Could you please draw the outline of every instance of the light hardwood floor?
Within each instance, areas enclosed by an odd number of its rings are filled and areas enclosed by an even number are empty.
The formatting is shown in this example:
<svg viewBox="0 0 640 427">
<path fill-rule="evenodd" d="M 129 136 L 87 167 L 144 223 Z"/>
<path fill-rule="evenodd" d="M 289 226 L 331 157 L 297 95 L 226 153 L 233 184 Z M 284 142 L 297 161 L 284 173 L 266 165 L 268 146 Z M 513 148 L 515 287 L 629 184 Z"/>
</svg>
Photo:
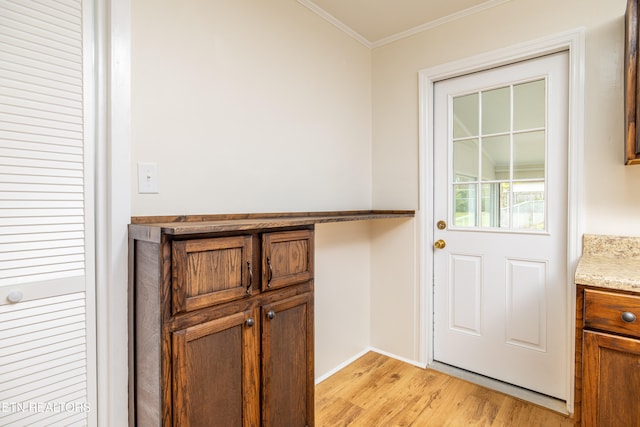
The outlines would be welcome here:
<svg viewBox="0 0 640 427">
<path fill-rule="evenodd" d="M 433 370 L 425 370 L 371 351 L 316 386 L 316 427 L 351 426 L 373 427 L 412 426 L 416 427 L 429 426 L 512 426 L 517 427 L 540 426 L 573 426 L 573 420 L 565 416 Z"/>
</svg>

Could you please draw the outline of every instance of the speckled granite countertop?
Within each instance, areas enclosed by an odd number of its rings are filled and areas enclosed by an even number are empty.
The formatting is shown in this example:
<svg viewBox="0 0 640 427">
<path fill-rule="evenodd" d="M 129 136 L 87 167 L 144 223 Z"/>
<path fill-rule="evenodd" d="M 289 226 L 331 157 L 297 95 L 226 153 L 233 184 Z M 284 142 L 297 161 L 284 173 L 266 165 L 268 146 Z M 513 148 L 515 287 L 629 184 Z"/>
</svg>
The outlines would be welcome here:
<svg viewBox="0 0 640 427">
<path fill-rule="evenodd" d="M 584 234 L 583 239 L 583 253 L 576 270 L 575 277 L 575 283 L 606 288 L 640 292 L 640 237 L 605 236 Z"/>
</svg>

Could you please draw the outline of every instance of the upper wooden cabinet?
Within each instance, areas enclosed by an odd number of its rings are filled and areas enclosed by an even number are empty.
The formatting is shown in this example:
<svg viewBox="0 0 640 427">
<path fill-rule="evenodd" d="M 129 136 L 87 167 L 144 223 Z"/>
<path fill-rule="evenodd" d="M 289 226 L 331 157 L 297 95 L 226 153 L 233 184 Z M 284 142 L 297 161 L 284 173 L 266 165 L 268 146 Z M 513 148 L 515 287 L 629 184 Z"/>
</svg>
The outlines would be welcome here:
<svg viewBox="0 0 640 427">
<path fill-rule="evenodd" d="M 632 164 L 640 164 L 640 141 L 637 129 L 637 124 L 640 123 L 640 109 L 638 105 L 639 100 L 638 91 L 640 87 L 638 83 L 638 11 L 638 0 L 628 0 L 626 13 L 625 38 L 625 74 L 624 78 L 625 88 L 625 163 L 629 165 Z"/>
<path fill-rule="evenodd" d="M 251 296 L 253 281 L 252 250 L 252 236 L 234 236 L 226 237 L 177 241 L 172 244 L 172 313 L 191 311 L 216 304 Z"/>
<path fill-rule="evenodd" d="M 274 289 L 306 281 L 313 277 L 313 232 L 306 230 L 271 233 L 264 234 L 262 238 L 263 244 L 262 258 L 263 272 L 262 290 Z"/>
</svg>

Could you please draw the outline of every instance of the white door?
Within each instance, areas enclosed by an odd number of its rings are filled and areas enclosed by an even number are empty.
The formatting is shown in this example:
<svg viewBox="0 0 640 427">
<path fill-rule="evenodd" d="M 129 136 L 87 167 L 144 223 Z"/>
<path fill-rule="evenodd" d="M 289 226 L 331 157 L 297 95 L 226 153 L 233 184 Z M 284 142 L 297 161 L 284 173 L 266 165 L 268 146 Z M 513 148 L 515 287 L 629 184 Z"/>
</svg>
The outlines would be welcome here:
<svg viewBox="0 0 640 427">
<path fill-rule="evenodd" d="M 0 0 L 0 367 L 0 426 L 96 425 L 96 402 L 93 239 L 93 136 L 91 123 L 92 51 L 92 2 L 80 0 L 39 1 L 33 0 Z"/>
<path fill-rule="evenodd" d="M 566 399 L 567 358 L 566 291 L 567 235 L 568 53 L 560 53 L 435 83 L 434 95 L 434 360 L 558 398 Z"/>
</svg>

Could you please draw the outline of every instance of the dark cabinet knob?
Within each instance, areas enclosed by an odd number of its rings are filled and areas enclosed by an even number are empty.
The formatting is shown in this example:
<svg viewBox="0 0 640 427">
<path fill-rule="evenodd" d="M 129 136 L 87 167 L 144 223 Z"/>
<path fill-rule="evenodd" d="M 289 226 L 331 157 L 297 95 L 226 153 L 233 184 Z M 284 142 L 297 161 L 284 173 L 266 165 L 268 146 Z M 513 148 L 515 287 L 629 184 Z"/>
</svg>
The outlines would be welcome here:
<svg viewBox="0 0 640 427">
<path fill-rule="evenodd" d="M 621 318 L 624 322 L 628 323 L 632 323 L 635 322 L 636 318 L 636 316 L 634 313 L 628 312 L 624 312 L 623 314 L 622 312 Z"/>
<path fill-rule="evenodd" d="M 245 323 L 247 327 L 251 327 L 254 326 L 255 322 L 256 321 L 252 318 L 250 318 L 246 320 Z"/>
<path fill-rule="evenodd" d="M 273 310 L 269 310 L 271 311 L 267 312 L 267 317 L 270 321 L 271 320 L 275 318 L 275 312 Z"/>
</svg>

